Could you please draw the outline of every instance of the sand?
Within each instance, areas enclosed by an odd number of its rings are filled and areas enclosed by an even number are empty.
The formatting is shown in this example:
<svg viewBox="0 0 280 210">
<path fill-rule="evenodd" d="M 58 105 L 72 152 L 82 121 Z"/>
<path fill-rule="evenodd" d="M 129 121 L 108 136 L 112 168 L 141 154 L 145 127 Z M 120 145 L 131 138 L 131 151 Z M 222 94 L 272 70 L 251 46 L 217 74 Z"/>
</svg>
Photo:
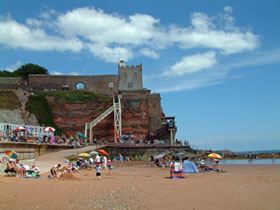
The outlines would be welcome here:
<svg viewBox="0 0 280 210">
<path fill-rule="evenodd" d="M 161 210 L 180 209 L 200 210 L 209 209 L 243 209 L 249 210 L 280 209 L 280 165 L 226 165 L 222 166 L 226 173 L 209 172 L 197 174 L 187 174 L 186 179 L 169 179 L 169 169 L 148 168 L 146 163 L 127 163 L 122 166 L 112 170 L 112 175 L 107 175 L 103 169 L 101 180 L 97 180 L 95 174 L 95 170 L 84 170 L 79 173 L 61 178 L 47 178 L 47 172 L 42 178 L 36 179 L 30 179 L 0 176 L 0 209 L 81 209 L 85 210 L 90 209 L 163 209 Z"/>
</svg>

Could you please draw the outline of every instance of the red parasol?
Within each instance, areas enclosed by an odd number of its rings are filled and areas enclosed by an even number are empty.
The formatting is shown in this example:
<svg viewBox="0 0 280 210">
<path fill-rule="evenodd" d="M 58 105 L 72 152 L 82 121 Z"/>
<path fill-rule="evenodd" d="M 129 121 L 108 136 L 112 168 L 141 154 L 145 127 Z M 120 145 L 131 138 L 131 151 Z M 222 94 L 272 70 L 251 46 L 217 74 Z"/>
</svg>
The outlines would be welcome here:
<svg viewBox="0 0 280 210">
<path fill-rule="evenodd" d="M 95 150 L 101 154 L 108 156 L 110 155 L 104 150 Z"/>
<path fill-rule="evenodd" d="M 18 127 L 17 127 L 13 130 L 16 132 L 26 131 L 26 127 L 20 126 Z"/>
<path fill-rule="evenodd" d="M 46 132 L 54 132 L 56 130 L 54 128 L 50 127 L 46 127 L 42 129 Z"/>
</svg>

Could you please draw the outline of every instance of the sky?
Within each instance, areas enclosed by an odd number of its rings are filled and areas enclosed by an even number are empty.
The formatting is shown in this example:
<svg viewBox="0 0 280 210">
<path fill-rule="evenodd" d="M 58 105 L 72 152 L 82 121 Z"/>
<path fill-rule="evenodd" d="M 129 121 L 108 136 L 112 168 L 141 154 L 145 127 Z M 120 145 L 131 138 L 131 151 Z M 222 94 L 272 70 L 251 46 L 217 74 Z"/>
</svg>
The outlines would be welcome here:
<svg viewBox="0 0 280 210">
<path fill-rule="evenodd" d="M 178 129 L 176 136 L 179 140 L 187 140 L 193 148 L 214 150 L 229 149 L 235 151 L 280 149 L 280 68 L 280 1 L 270 0 L 212 0 L 175 0 L 171 1 L 157 0 L 130 1 L 126 0 L 70 0 L 64 1 L 46 0 L 0 0 L 0 69 L 12 71 L 27 63 L 33 63 L 45 67 L 53 75 L 65 74 L 74 75 L 98 75 L 117 74 L 117 65 L 120 59 L 124 59 L 128 65 L 142 65 L 145 88 L 151 89 L 152 93 L 160 93 L 163 110 L 166 116 L 175 116 Z"/>
</svg>

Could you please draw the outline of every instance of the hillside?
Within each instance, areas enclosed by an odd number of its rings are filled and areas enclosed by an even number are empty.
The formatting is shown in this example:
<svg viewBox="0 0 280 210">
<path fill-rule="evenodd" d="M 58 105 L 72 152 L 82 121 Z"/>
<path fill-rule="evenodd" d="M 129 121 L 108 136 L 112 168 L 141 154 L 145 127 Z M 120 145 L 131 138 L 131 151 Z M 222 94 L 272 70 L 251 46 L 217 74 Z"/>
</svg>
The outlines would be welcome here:
<svg viewBox="0 0 280 210">
<path fill-rule="evenodd" d="M 84 133 L 85 127 L 85 123 L 89 123 L 100 115 L 112 105 L 112 97 L 93 93 L 82 90 L 60 91 L 38 91 L 28 92 L 20 90 L 13 91 L 11 90 L 0 91 L 0 97 L 2 108 L 0 111 L 1 122 L 23 124 L 28 124 L 46 126 L 51 126 L 55 127 L 59 135 L 63 133 L 69 136 L 75 135 L 77 131 Z M 169 139 L 169 132 L 162 124 L 162 109 L 160 105 L 160 95 L 152 95 L 148 92 L 142 92 L 138 93 L 122 93 L 122 128 L 123 134 L 129 135 L 133 134 L 139 139 L 144 139 L 153 136 L 159 139 Z M 113 112 L 93 128 L 93 138 L 102 139 L 114 139 L 114 119 Z"/>
</svg>

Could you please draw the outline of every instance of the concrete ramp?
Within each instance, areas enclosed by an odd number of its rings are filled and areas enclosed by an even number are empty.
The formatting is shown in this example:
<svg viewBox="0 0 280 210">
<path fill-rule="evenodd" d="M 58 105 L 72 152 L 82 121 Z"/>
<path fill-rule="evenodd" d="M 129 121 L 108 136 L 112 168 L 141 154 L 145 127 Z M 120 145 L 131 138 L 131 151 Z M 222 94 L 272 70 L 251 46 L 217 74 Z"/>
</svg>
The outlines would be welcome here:
<svg viewBox="0 0 280 210">
<path fill-rule="evenodd" d="M 76 154 L 79 153 L 92 151 L 103 147 L 104 146 L 99 146 L 93 145 L 95 146 L 87 146 L 82 148 L 76 149 L 70 149 L 57 152 L 55 152 L 44 155 L 38 157 L 35 162 L 36 166 L 40 168 L 41 172 L 42 173 L 49 172 L 52 166 L 56 165 L 59 163 L 63 166 L 67 165 L 66 164 L 65 161 L 67 158 L 68 157 Z"/>
</svg>

